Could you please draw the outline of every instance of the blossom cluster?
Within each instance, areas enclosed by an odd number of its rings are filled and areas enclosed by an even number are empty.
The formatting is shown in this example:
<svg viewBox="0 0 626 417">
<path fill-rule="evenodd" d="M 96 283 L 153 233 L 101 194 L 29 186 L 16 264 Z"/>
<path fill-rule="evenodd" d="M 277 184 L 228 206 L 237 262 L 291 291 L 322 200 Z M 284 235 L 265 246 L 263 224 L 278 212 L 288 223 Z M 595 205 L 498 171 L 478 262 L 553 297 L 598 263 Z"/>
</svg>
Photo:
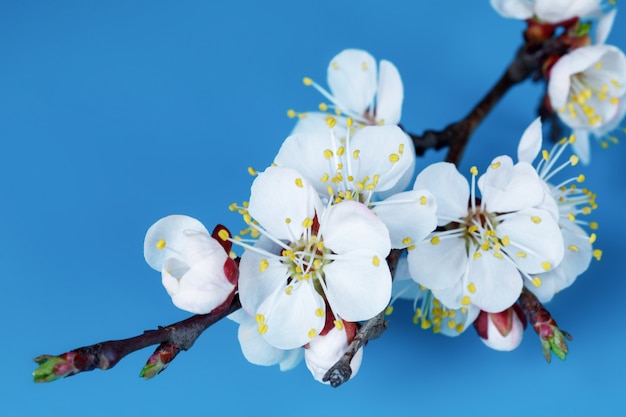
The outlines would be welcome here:
<svg viewBox="0 0 626 417">
<path fill-rule="evenodd" d="M 344 355 L 362 323 L 384 312 L 390 315 L 398 298 L 413 300 L 413 323 L 447 336 L 457 336 L 473 325 L 483 343 L 497 350 L 512 350 L 520 344 L 527 318 L 517 302 L 523 291 L 530 291 L 543 303 L 572 284 L 602 252 L 595 247 L 597 223 L 585 219 L 597 207 L 595 194 L 583 186 L 584 175 L 570 172 L 573 167 L 590 162 L 590 137 L 598 138 L 602 146 L 617 141 L 614 135 L 626 111 L 626 58 L 621 50 L 605 43 L 616 11 L 599 1 L 491 0 L 492 5 L 502 16 L 527 20 L 526 42 L 545 42 L 556 39 L 565 47 L 547 57 L 541 70 L 546 84 L 545 104 L 561 127 L 570 131 L 548 149 L 544 149 L 542 119 L 533 120 L 521 135 L 515 156 L 495 155 L 488 167 L 471 167 L 467 180 L 454 163 L 440 162 L 420 168 L 413 140 L 400 126 L 404 92 L 399 70 L 388 60 L 377 61 L 366 51 L 346 48 L 330 61 L 327 71 L 328 90 L 308 76 L 302 80 L 325 98 L 314 112 L 287 112 L 297 122 L 267 169 L 255 171 L 248 201 L 229 207 L 240 214 L 247 226 L 236 237 L 221 225 L 210 233 L 200 221 L 184 215 L 171 215 L 157 221 L 147 232 L 143 250 L 148 264 L 161 273 L 163 285 L 177 307 L 199 315 L 220 311 L 238 295 L 242 309 L 228 316 L 239 325 L 238 337 L 243 354 L 251 363 L 291 369 L 303 359 L 315 379 L 325 383 L 325 373 Z M 386 261 L 392 250 L 403 253 L 393 275 Z M 351 360 L 352 376 L 356 375 L 363 358 L 362 346 Z M 241 249 L 241 257 L 232 250 L 233 245 Z"/>
</svg>

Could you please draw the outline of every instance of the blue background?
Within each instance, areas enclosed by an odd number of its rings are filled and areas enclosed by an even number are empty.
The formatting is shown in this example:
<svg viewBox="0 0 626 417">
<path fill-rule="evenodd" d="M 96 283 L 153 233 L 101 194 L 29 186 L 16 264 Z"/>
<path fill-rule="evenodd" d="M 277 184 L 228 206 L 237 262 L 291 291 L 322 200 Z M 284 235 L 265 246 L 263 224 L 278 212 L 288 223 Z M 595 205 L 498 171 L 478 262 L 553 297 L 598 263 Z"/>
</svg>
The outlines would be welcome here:
<svg viewBox="0 0 626 417">
<path fill-rule="evenodd" d="M 164 373 L 147 382 L 137 376 L 153 348 L 132 354 L 111 370 L 90 372 L 49 384 L 32 383 L 33 357 L 44 353 L 55 354 L 104 340 L 124 338 L 189 317 L 172 305 L 160 282 L 160 275 L 144 263 L 142 249 L 145 230 L 160 217 L 175 213 L 195 216 L 210 227 L 219 221 L 237 231 L 243 223 L 226 209 L 230 203 L 247 199 L 251 180 L 246 168 L 267 166 L 294 124 L 286 110 L 314 110 L 322 97 L 300 82 L 305 75 L 325 84 L 325 70 L 331 57 L 346 47 L 362 48 L 397 64 L 405 84 L 403 123 L 410 132 L 438 129 L 464 116 L 500 75 L 521 42 L 522 22 L 500 18 L 485 1 L 432 2 L 378 1 L 257 2 L 195 1 L 5 1 L 0 2 L 0 245 L 2 269 L 0 367 L 4 387 L 0 391 L 0 415 L 12 416 L 211 415 L 222 409 L 232 415 L 353 415 L 366 414 L 510 415 L 617 414 L 625 409 L 623 303 L 626 287 L 624 260 L 624 146 L 615 146 L 604 152 L 594 143 L 592 165 L 573 171 L 587 174 L 587 186 L 598 193 L 599 246 L 605 257 L 548 305 L 560 325 L 574 335 L 568 360 L 545 364 L 537 336 L 529 329 L 520 348 L 506 354 L 485 348 L 471 329 L 456 340 L 434 335 L 412 326 L 410 306 L 399 303 L 382 338 L 368 344 L 358 377 L 335 390 L 314 381 L 303 363 L 291 372 L 251 365 L 241 356 L 234 323 L 225 320 L 203 334 L 190 351 L 182 353 Z M 543 87 L 527 82 L 510 92 L 475 134 L 461 167 L 465 173 L 472 164 L 483 168 L 496 154 L 512 153 L 523 130 L 532 119 Z M 609 42 L 626 48 L 626 15 L 619 15 Z M 443 159 L 443 153 L 429 152 L 419 167 Z"/>
</svg>

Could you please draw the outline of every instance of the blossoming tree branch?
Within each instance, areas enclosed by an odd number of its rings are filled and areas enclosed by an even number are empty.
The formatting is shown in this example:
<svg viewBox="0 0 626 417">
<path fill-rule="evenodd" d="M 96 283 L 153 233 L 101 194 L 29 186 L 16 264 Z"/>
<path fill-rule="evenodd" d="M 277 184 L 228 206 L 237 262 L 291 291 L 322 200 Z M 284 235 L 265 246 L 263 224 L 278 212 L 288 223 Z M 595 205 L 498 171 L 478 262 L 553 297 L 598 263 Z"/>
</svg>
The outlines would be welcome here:
<svg viewBox="0 0 626 417">
<path fill-rule="evenodd" d="M 365 344 L 383 334 L 395 302 L 402 298 L 413 302 L 413 322 L 421 328 L 452 338 L 472 328 L 489 349 L 512 350 L 519 345 L 528 322 L 538 336 L 547 362 L 553 354 L 565 360 L 571 335 L 559 327 L 544 305 L 574 282 L 602 252 L 595 247 L 597 223 L 589 216 L 597 206 L 595 193 L 583 186 L 585 179 L 574 167 L 591 163 L 592 148 L 615 143 L 626 108 L 626 58 L 622 50 L 605 43 L 616 13 L 615 3 L 596 0 L 490 0 L 494 9 L 505 18 L 525 19 L 524 41 L 501 77 L 469 114 L 442 130 L 411 134 L 401 123 L 403 84 L 398 68 L 385 59 L 378 62 L 367 52 L 355 49 L 341 50 L 328 64 L 327 87 L 307 77 L 302 81 L 323 95 L 317 112 L 287 112 L 297 123 L 277 151 L 273 163 L 262 171 L 250 169 L 253 179 L 248 200 L 229 206 L 241 215 L 245 227 L 237 235 L 218 223 L 210 232 L 199 220 L 183 215 L 170 215 L 155 222 L 145 234 L 144 253 L 147 264 L 161 274 L 163 286 L 177 307 L 194 314 L 188 319 L 127 339 L 102 342 L 60 354 L 36 357 L 35 382 L 47 382 L 97 368 L 109 369 L 127 355 L 150 345 L 158 345 L 140 374 L 149 379 L 164 370 L 180 352 L 191 348 L 197 338 L 215 322 L 227 318 L 237 323 L 242 354 L 253 364 L 291 369 L 303 360 L 315 379 L 335 387 L 355 377 L 362 363 Z M 474 130 L 509 90 L 527 78 L 545 84 L 545 95 L 537 98 L 538 115 L 519 136 L 516 155 L 494 155 L 491 164 L 460 173 L 457 169 Z M 416 159 L 430 149 L 448 148 L 445 160 L 416 171 Z"/>
</svg>

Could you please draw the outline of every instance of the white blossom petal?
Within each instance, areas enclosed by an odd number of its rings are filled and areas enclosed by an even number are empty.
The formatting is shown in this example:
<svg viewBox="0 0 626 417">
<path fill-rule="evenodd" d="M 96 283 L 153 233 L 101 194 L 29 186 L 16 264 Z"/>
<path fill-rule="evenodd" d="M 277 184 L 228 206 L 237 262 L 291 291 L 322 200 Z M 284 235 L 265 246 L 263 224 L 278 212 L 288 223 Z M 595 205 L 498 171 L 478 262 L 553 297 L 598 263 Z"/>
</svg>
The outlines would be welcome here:
<svg viewBox="0 0 626 417">
<path fill-rule="evenodd" d="M 511 18 L 525 20 L 531 18 L 534 13 L 532 2 L 528 0 L 490 0 L 492 7 L 502 16 L 506 18 Z"/>
<path fill-rule="evenodd" d="M 552 23 L 556 23 L 576 17 L 586 17 L 598 10 L 599 10 L 600 0 L 535 0 L 534 5 L 534 14 L 539 18 L 544 21 Z"/>
<path fill-rule="evenodd" d="M 317 193 L 313 187 L 304 176 L 294 169 L 286 167 L 270 167 L 258 175 L 252 185 L 248 210 L 250 215 L 262 225 L 262 227 L 278 239 L 292 241 L 298 239 L 303 233 L 305 229 L 302 223 L 306 219 L 313 219 L 316 213 L 321 211 L 322 205 Z"/>
<path fill-rule="evenodd" d="M 441 226 L 448 224 L 453 219 L 459 219 L 465 217 L 467 213 L 470 190 L 467 181 L 457 170 L 453 164 L 445 162 L 439 162 L 431 165 L 419 173 L 414 184 L 414 189 L 425 189 L 430 191 L 435 197 L 437 207 L 438 225 Z"/>
<path fill-rule="evenodd" d="M 436 228 L 437 224 L 437 219 L 436 212 L 437 208 L 434 196 L 427 190 L 413 190 L 394 195 L 381 202 L 375 204 L 372 210 L 385 225 L 388 228 L 391 240 L 391 246 L 394 248 L 405 248 L 423 240 L 426 236 Z"/>
<path fill-rule="evenodd" d="M 374 97 L 376 93 L 377 81 L 377 71 L 376 62 L 370 54 L 362 50 L 352 49 L 346 49 L 334 57 L 329 64 L 327 72 L 327 80 L 329 87 L 337 102 L 337 107 L 344 108 L 358 115 L 362 115 L 368 108 L 373 106 Z"/>
<path fill-rule="evenodd" d="M 462 277 L 466 270 L 466 266 L 468 261 L 465 240 L 460 237 L 449 238 L 441 239 L 438 243 L 434 244 L 427 240 L 418 244 L 415 249 L 409 251 L 407 256 L 409 269 L 412 278 L 418 283 L 432 290 L 444 289 L 454 286 Z"/>
<path fill-rule="evenodd" d="M 367 250 L 356 250 L 336 256 L 335 260 L 324 267 L 325 279 L 327 289 L 326 296 L 332 310 L 345 320 L 355 322 L 369 319 L 384 310 L 389 302 L 391 295 L 392 278 L 387 263 L 378 253 Z"/>
<path fill-rule="evenodd" d="M 517 151 L 518 161 L 523 161 L 531 164 L 540 152 L 542 145 L 542 139 L 543 139 L 541 118 L 536 118 L 525 130 L 519 142 Z"/>
<path fill-rule="evenodd" d="M 378 90 L 376 100 L 376 118 L 379 123 L 393 125 L 399 124 L 401 118 L 402 106 L 404 95 L 403 84 L 398 69 L 389 61 L 385 60 L 381 60 L 379 66 Z"/>
<path fill-rule="evenodd" d="M 517 268 L 514 264 L 503 258 L 494 256 L 489 251 L 478 257 L 470 257 L 469 262 L 468 273 L 466 277 L 464 292 L 464 296 L 467 296 L 472 304 L 487 312 L 501 312 L 515 303 L 521 292 L 523 285 L 522 279 Z"/>
</svg>

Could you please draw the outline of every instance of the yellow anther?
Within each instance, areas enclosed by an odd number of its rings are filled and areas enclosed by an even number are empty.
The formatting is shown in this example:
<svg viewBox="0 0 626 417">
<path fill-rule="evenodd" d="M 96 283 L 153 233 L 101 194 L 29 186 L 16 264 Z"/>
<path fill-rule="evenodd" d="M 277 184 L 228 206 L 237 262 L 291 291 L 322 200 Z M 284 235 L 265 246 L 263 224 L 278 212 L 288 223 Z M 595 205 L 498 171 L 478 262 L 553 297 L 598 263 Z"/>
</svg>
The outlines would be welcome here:
<svg viewBox="0 0 626 417">
<path fill-rule="evenodd" d="M 292 295 L 293 287 L 294 286 L 290 285 L 285 288 L 285 293 L 288 295 Z"/>
<path fill-rule="evenodd" d="M 531 216 L 531 221 L 535 224 L 540 224 L 542 220 L 541 219 L 540 217 L 536 216 Z"/>
<path fill-rule="evenodd" d="M 290 118 L 295 118 L 297 114 L 296 113 L 293 109 L 289 109 L 287 112 L 287 116 Z"/>
<path fill-rule="evenodd" d="M 385 315 L 391 315 L 393 311 L 393 306 L 389 306 L 387 307 L 386 307 L 385 311 Z"/>
<path fill-rule="evenodd" d="M 585 180 L 585 176 L 582 174 L 580 174 L 577 178 L 577 182 L 580 183 L 584 182 Z"/>
<path fill-rule="evenodd" d="M 324 310 L 320 308 L 317 308 L 315 311 L 315 315 L 319 317 L 323 317 L 324 315 Z"/>
<path fill-rule="evenodd" d="M 601 122 L 602 121 L 602 117 L 599 115 L 596 116 L 589 119 L 589 123 L 590 125 L 594 125 Z"/>
<path fill-rule="evenodd" d="M 591 207 L 586 207 L 588 206 L 581 208 L 582 213 L 586 215 L 590 214 L 592 210 Z"/>
<path fill-rule="evenodd" d="M 375 255 L 372 259 L 372 264 L 376 267 L 378 267 L 380 265 L 380 261 L 379 257 Z"/>
<path fill-rule="evenodd" d="M 542 158 L 547 161 L 549 158 L 549 152 L 546 150 L 542 150 Z"/>
<path fill-rule="evenodd" d="M 407 245 L 411 243 L 412 242 L 412 238 L 408 237 L 407 237 L 402 240 L 402 244 Z"/>
<path fill-rule="evenodd" d="M 407 250 L 410 251 L 415 249 L 416 247 L 415 245 L 411 245 L 407 247 Z"/>
<path fill-rule="evenodd" d="M 230 251 L 228 255 L 231 259 L 233 259 L 237 258 L 237 254 L 234 251 Z"/>
<path fill-rule="evenodd" d="M 457 323 L 453 320 L 449 320 L 447 323 L 447 325 L 451 330 L 455 328 L 456 324 Z"/>
<path fill-rule="evenodd" d="M 576 136 L 573 134 L 571 134 L 568 139 L 569 144 L 574 144 L 576 141 Z"/>
<path fill-rule="evenodd" d="M 574 246 L 573 244 L 568 246 L 568 249 L 573 252 L 577 252 L 579 251 L 579 247 L 575 245 Z"/>
<path fill-rule="evenodd" d="M 570 221 L 574 222 L 575 220 L 575 216 L 570 212 L 571 213 L 567 213 L 567 216 Z"/>
<path fill-rule="evenodd" d="M 482 255 L 480 252 L 475 252 L 473 255 L 473 259 L 475 260 L 479 259 Z"/>
<path fill-rule="evenodd" d="M 313 80 L 312 79 L 308 77 L 304 77 L 303 80 L 303 84 L 306 86 L 311 86 L 313 84 Z"/>
<path fill-rule="evenodd" d="M 595 65 L 596 70 L 597 69 L 601 69 L 603 65 L 602 61 L 598 61 Z"/>
<path fill-rule="evenodd" d="M 230 237 L 228 232 L 226 229 L 222 229 L 218 232 L 218 236 L 224 241 L 228 240 L 229 236 Z"/>
<path fill-rule="evenodd" d="M 589 238 L 589 243 L 591 244 L 595 243 L 596 239 L 597 239 L 597 235 L 594 233 L 592 233 Z"/>
<path fill-rule="evenodd" d="M 346 124 L 348 128 L 351 128 L 353 125 L 353 119 L 349 117 L 346 120 Z"/>
<path fill-rule="evenodd" d="M 540 278 L 538 277 L 534 277 L 532 280 L 532 284 L 536 287 L 537 287 L 541 286 L 542 282 Z"/>
<path fill-rule="evenodd" d="M 610 80 L 613 85 L 617 88 L 621 88 L 621 84 L 615 79 L 612 79 Z"/>
<path fill-rule="evenodd" d="M 490 168 L 495 169 L 499 168 L 501 165 L 501 163 L 499 162 L 495 162 L 490 165 Z"/>
<path fill-rule="evenodd" d="M 549 261 L 545 261 L 541 263 L 541 265 L 544 271 L 549 271 L 551 269 L 551 265 Z"/>
<path fill-rule="evenodd" d="M 258 173 L 254 168 L 250 166 L 250 168 L 249 166 L 247 170 L 249 174 L 249 175 L 254 176 L 258 175 Z"/>
<path fill-rule="evenodd" d="M 341 331 L 342 329 L 343 331 L 344 327 L 342 320 L 334 320 L 333 322 L 336 329 Z"/>
<path fill-rule="evenodd" d="M 312 328 L 307 334 L 307 335 L 310 339 L 314 338 L 317 334 L 317 331 L 316 330 Z"/>
<path fill-rule="evenodd" d="M 302 221 L 302 225 L 303 227 L 308 229 L 309 228 L 313 225 L 313 220 L 307 217 Z"/>
<path fill-rule="evenodd" d="M 573 166 L 577 165 L 579 161 L 579 157 L 575 155 L 571 155 L 573 156 L 570 156 L 569 160 L 572 166 Z"/>
<path fill-rule="evenodd" d="M 527 254 L 524 252 L 520 251 L 515 255 L 519 258 L 522 258 L 523 259 L 527 257 Z"/>
<path fill-rule="evenodd" d="M 421 328 L 425 330 L 430 328 L 432 324 L 431 321 L 424 319 L 423 319 L 421 323 Z"/>
<path fill-rule="evenodd" d="M 159 239 L 161 240 L 157 241 L 155 245 L 158 250 L 160 250 L 164 249 L 166 245 L 166 241 L 163 239 Z"/>
<path fill-rule="evenodd" d="M 327 111 L 328 107 L 326 103 L 321 103 L 318 105 L 318 109 L 323 112 Z"/>
<path fill-rule="evenodd" d="M 328 160 L 333 156 L 333 152 L 329 149 L 327 149 L 323 151 L 324 158 Z"/>
<path fill-rule="evenodd" d="M 476 232 L 478 230 L 478 226 L 477 225 L 473 225 L 471 226 L 467 229 L 468 233 L 472 234 Z"/>
<path fill-rule="evenodd" d="M 478 176 L 478 170 L 476 166 L 472 166 L 470 169 L 470 173 L 474 176 Z"/>
<path fill-rule="evenodd" d="M 503 259 L 504 257 L 502 253 L 500 252 L 494 252 L 493 256 L 499 259 Z"/>
<path fill-rule="evenodd" d="M 502 245 L 507 246 L 510 244 L 510 240 L 508 236 L 504 236 L 501 240 Z"/>
<path fill-rule="evenodd" d="M 613 105 L 618 105 L 620 101 L 621 100 L 617 97 L 613 97 L 610 99 L 610 103 Z"/>
<path fill-rule="evenodd" d="M 476 288 L 474 283 L 472 281 L 467 287 L 468 291 L 473 294 L 474 293 L 476 292 Z"/>
<path fill-rule="evenodd" d="M 398 154 L 390 154 L 389 157 L 389 161 L 392 163 L 398 162 L 400 158 Z"/>
<path fill-rule="evenodd" d="M 265 324 L 260 324 L 258 327 L 258 332 L 262 335 L 266 333 L 268 329 L 268 326 Z"/>
<path fill-rule="evenodd" d="M 420 196 L 420 204 L 424 206 L 428 204 L 428 201 L 426 197 L 424 196 Z"/>
<path fill-rule="evenodd" d="M 260 323 L 264 323 L 265 319 L 264 315 L 260 314 L 256 314 L 255 318 L 257 323 L 262 324 Z"/>
<path fill-rule="evenodd" d="M 333 190 L 332 186 L 328 185 L 327 188 L 327 192 L 331 198 L 334 194 L 334 188 Z"/>
<path fill-rule="evenodd" d="M 470 305 L 471 303 L 471 299 L 468 295 L 462 297 L 461 302 L 464 306 Z"/>
<path fill-rule="evenodd" d="M 595 249 L 593 252 L 593 256 L 596 260 L 600 261 L 602 256 L 602 250 L 598 249 Z"/>
<path fill-rule="evenodd" d="M 366 62 L 362 62 L 362 63 L 361 67 L 363 71 L 366 71 L 368 69 L 367 66 Z"/>
<path fill-rule="evenodd" d="M 332 117 L 329 117 L 326 119 L 326 123 L 330 128 L 334 128 L 336 124 L 336 119 Z"/>
<path fill-rule="evenodd" d="M 335 61 L 332 62 L 332 67 L 334 70 L 338 70 L 339 68 L 338 63 Z"/>
<path fill-rule="evenodd" d="M 464 330 L 464 326 L 463 324 L 459 324 L 456 326 L 456 330 L 458 333 L 462 333 Z"/>
<path fill-rule="evenodd" d="M 589 225 L 590 229 L 593 230 L 597 230 L 599 226 L 597 222 L 593 221 L 595 222 L 590 222 Z"/>
<path fill-rule="evenodd" d="M 609 143 L 608 142 L 603 140 L 604 141 L 601 141 L 600 145 L 602 148 L 603 149 L 607 149 L 609 147 Z"/>
<path fill-rule="evenodd" d="M 430 243 L 433 245 L 436 245 L 440 243 L 440 239 L 439 236 L 435 236 L 430 239 Z"/>
<path fill-rule="evenodd" d="M 300 188 L 303 188 L 303 182 L 302 178 L 296 178 L 295 181 L 296 186 Z"/>
<path fill-rule="evenodd" d="M 617 137 L 613 136 L 609 136 L 609 140 L 615 144 L 618 144 L 619 143 L 619 139 Z"/>
<path fill-rule="evenodd" d="M 301 113 L 297 115 L 299 119 L 305 119 L 307 117 L 307 113 Z"/>
</svg>

